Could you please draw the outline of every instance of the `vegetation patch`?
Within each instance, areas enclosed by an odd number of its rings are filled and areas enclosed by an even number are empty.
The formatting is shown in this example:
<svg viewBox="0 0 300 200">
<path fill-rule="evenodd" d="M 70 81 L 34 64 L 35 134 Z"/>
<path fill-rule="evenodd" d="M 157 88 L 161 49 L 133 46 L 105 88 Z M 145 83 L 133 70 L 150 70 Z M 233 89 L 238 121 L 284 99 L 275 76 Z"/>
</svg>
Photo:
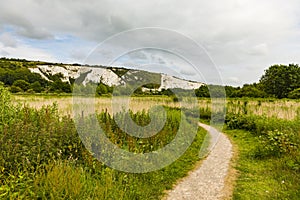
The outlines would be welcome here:
<svg viewBox="0 0 300 200">
<path fill-rule="evenodd" d="M 188 173 L 199 159 L 198 154 L 204 137 L 206 133 L 203 129 L 199 130 L 194 141 L 185 154 L 172 164 L 158 171 L 142 174 L 134 174 L 116 171 L 98 161 L 86 150 L 77 134 L 73 120 L 69 117 L 58 115 L 57 105 L 46 106 L 41 109 L 35 109 L 20 105 L 12 105 L 9 92 L 1 85 L 0 102 L 0 110 L 1 114 L 0 125 L 0 199 L 129 199 L 161 199 L 165 190 L 172 188 L 173 184 Z M 180 112 L 176 109 L 169 109 L 170 116 L 163 131 L 155 138 L 151 138 L 147 141 L 143 141 L 144 146 L 137 140 L 130 138 L 120 130 L 114 129 L 114 119 L 106 112 L 99 114 L 99 121 L 105 129 L 111 140 L 122 147 L 134 152 L 146 152 L 152 149 L 157 149 L 168 142 L 176 133 L 180 117 Z M 150 119 L 147 111 L 134 114 L 130 113 L 135 121 L 143 125 Z M 125 142 L 129 139 L 129 143 Z"/>
<path fill-rule="evenodd" d="M 233 142 L 237 144 L 239 152 L 239 155 L 236 166 L 239 175 L 234 190 L 233 199 L 242 199 L 240 200 L 249 199 L 297 199 L 300 195 L 300 175 L 299 167 L 300 161 L 299 152 L 295 154 L 286 154 L 278 156 L 271 156 L 266 148 L 260 138 L 248 131 L 242 130 L 225 130 L 225 133 L 230 136 Z"/>
</svg>

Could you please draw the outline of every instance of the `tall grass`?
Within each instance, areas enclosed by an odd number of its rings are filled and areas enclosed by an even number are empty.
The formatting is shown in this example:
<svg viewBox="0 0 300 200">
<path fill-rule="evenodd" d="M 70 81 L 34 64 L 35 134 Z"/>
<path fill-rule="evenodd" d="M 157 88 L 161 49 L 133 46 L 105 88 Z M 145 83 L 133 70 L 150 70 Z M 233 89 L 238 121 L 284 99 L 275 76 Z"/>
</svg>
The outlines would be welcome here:
<svg viewBox="0 0 300 200">
<path fill-rule="evenodd" d="M 282 115 L 276 115 L 273 113 L 278 111 L 278 103 L 270 102 L 266 105 L 272 104 L 275 106 L 270 115 L 258 115 L 252 112 L 249 103 L 241 105 L 238 112 L 234 111 L 228 111 L 226 118 L 227 132 L 231 137 L 234 142 L 238 144 L 239 156 L 236 167 L 239 172 L 239 177 L 234 192 L 234 199 L 298 199 L 300 194 L 300 142 L 300 116 L 297 112 L 297 107 L 293 111 L 290 107 L 289 113 L 293 112 L 293 114 L 289 114 L 282 118 Z M 299 102 L 285 102 L 284 105 L 295 105 Z M 256 102 L 258 107 L 264 103 Z M 286 110 L 284 106 L 280 109 Z"/>
<path fill-rule="evenodd" d="M 43 106 L 39 109 L 17 104 L 11 104 L 10 95 L 5 88 L 0 87 L 0 110 L 1 114 L 0 127 L 0 199 L 129 199 L 161 199 L 165 190 L 170 189 L 175 182 L 193 168 L 194 164 L 199 160 L 198 155 L 205 134 L 204 130 L 199 130 L 194 141 L 182 157 L 172 164 L 160 170 L 143 174 L 136 174 L 117 171 L 108 167 L 94 158 L 91 154 L 83 145 L 76 131 L 75 123 L 71 117 L 59 115 L 58 104 Z M 165 125 L 161 132 L 156 136 L 146 139 L 139 140 L 126 134 L 116 126 L 115 121 L 108 111 L 98 114 L 99 122 L 112 142 L 129 151 L 142 153 L 152 151 L 160 148 L 171 141 L 176 134 L 181 114 L 178 109 L 167 108 L 168 117 Z M 146 125 L 150 120 L 148 111 L 130 112 L 131 117 L 140 125 Z"/>
<path fill-rule="evenodd" d="M 264 116 L 267 117 L 273 117 L 277 118 L 282 119 L 292 120 L 300 116 L 300 100 L 282 99 L 253 99 L 249 98 L 245 99 L 232 99 L 228 98 L 226 102 L 226 108 L 228 113 L 237 114 L 245 114 L 246 111 L 248 115 Z M 57 97 L 53 96 L 30 96 L 15 95 L 13 99 L 14 102 L 23 104 L 27 104 L 31 107 L 39 109 L 46 105 L 52 105 L 53 102 L 57 102 L 58 106 L 59 113 L 65 115 L 72 115 L 72 97 L 70 96 Z M 157 105 L 163 105 L 175 108 L 182 107 L 179 102 L 175 102 L 171 97 L 163 96 L 157 96 L 153 97 L 149 96 L 143 97 L 131 97 L 129 106 L 132 111 L 136 112 L 144 110 L 147 110 L 151 107 Z M 112 113 L 111 97 L 95 97 L 95 107 L 97 112 L 101 112 L 105 107 L 109 113 Z M 190 108 L 199 107 L 204 110 L 211 110 L 211 99 L 207 98 L 198 98 L 198 105 L 191 104 L 187 106 Z M 114 97 L 121 106 L 124 100 L 122 97 L 121 97 Z M 114 105 L 115 109 L 118 105 Z"/>
</svg>

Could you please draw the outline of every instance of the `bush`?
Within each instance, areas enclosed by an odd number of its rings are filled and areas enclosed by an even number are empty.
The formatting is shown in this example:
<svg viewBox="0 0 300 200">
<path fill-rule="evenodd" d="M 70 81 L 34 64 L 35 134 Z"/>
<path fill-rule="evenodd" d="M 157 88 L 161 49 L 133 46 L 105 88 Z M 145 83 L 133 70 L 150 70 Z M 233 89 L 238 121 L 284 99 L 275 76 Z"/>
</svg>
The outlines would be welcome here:
<svg viewBox="0 0 300 200">
<path fill-rule="evenodd" d="M 298 146 L 295 142 L 291 141 L 293 140 L 293 134 L 291 133 L 286 133 L 276 130 L 274 131 L 268 131 L 267 134 L 260 136 L 261 141 L 260 141 L 266 153 L 266 155 L 279 156 L 283 154 L 292 154 L 296 152 L 298 148 Z"/>
<path fill-rule="evenodd" d="M 13 86 L 10 87 L 10 92 L 15 93 L 23 92 L 22 88 L 18 87 L 13 85 Z"/>
<path fill-rule="evenodd" d="M 242 129 L 250 131 L 256 132 L 257 128 L 257 125 L 255 121 L 255 117 L 254 116 L 238 115 L 231 114 L 227 114 L 225 118 L 225 122 L 228 128 L 231 129 Z"/>
<path fill-rule="evenodd" d="M 60 118 L 58 114 L 57 105 L 55 105 L 44 107 L 40 110 L 36 110 L 28 107 L 15 106 L 11 104 L 10 94 L 4 86 L 0 86 L 0 165 L 0 169 L 5 169 L 4 174 L 13 174 L 19 170 L 22 170 L 32 172 L 36 169 L 36 167 L 48 162 L 49 160 L 58 158 L 63 159 L 71 157 L 75 159 L 80 159 L 83 148 L 81 141 L 77 134 L 73 120 L 71 118 L 67 117 Z"/>
<path fill-rule="evenodd" d="M 38 81 L 35 82 L 30 85 L 30 88 L 35 92 L 40 93 L 43 89 L 41 85 Z"/>
<path fill-rule="evenodd" d="M 23 91 L 27 91 L 25 90 L 29 89 L 30 84 L 26 81 L 24 80 L 18 80 L 14 81 L 14 82 L 12 86 L 18 87 L 22 89 Z"/>
</svg>

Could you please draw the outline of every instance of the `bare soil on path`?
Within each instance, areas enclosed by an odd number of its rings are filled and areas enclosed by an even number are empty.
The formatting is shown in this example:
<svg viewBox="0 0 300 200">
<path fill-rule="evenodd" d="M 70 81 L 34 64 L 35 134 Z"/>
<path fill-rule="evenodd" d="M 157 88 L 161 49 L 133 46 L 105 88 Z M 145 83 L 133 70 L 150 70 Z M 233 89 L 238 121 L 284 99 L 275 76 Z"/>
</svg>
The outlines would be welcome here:
<svg viewBox="0 0 300 200">
<path fill-rule="evenodd" d="M 199 123 L 199 127 L 200 126 L 208 131 L 211 137 L 211 150 L 207 157 L 203 160 L 201 164 L 186 177 L 181 180 L 175 187 L 175 188 L 168 193 L 166 199 L 169 200 L 210 200 L 223 199 L 228 198 L 228 191 L 226 191 L 225 183 L 228 184 L 227 179 L 228 174 L 230 166 L 230 162 L 232 158 L 233 154 L 233 148 L 231 143 L 227 136 L 220 132 L 214 128 L 205 124 Z"/>
</svg>

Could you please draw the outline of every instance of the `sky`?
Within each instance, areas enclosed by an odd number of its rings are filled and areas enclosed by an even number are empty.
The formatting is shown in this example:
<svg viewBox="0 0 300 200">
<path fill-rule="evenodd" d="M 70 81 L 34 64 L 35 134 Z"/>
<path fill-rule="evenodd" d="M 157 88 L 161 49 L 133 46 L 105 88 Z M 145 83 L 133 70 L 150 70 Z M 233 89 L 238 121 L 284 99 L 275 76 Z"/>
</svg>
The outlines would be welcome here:
<svg viewBox="0 0 300 200">
<path fill-rule="evenodd" d="M 77 0 L 21 0 L 0 0 L 0 57 L 19 58 L 64 63 L 107 64 L 160 71 L 174 75 L 183 76 L 184 78 L 209 83 L 217 83 L 209 73 L 218 74 L 222 83 L 226 85 L 240 86 L 247 83 L 257 82 L 268 67 L 274 64 L 300 63 L 300 0 L 294 0 L 199 0 L 179 1 L 163 0 L 141 0 L 137 1 L 129 0 L 91 0 L 87 1 Z"/>
</svg>

